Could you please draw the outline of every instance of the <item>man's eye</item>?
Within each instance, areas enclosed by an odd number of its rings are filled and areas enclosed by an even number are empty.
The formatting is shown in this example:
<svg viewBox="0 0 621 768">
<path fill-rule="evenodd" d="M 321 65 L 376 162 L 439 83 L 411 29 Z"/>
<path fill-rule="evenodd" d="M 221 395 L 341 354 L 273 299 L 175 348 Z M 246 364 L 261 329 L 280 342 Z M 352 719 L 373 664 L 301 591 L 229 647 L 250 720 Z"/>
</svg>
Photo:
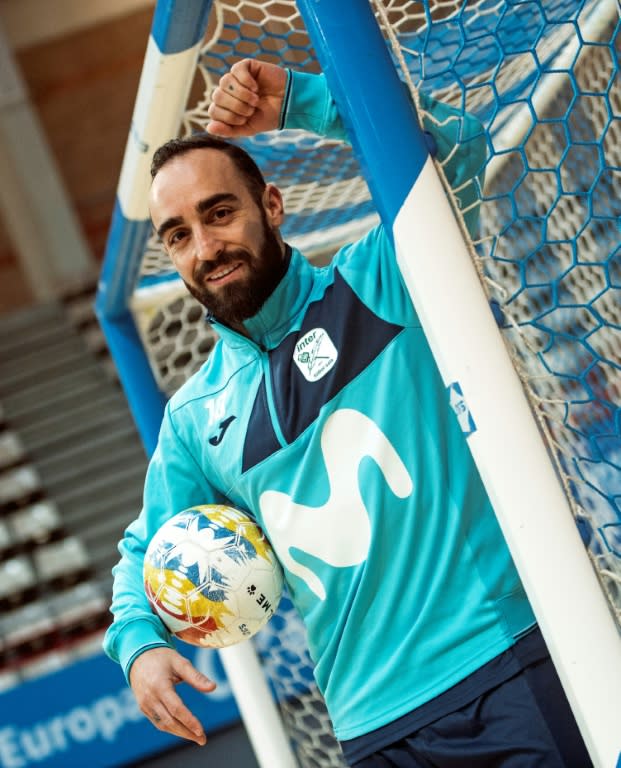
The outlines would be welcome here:
<svg viewBox="0 0 621 768">
<path fill-rule="evenodd" d="M 231 212 L 231 208 L 221 207 L 223 208 L 218 208 L 213 211 L 212 216 L 215 220 L 221 220 L 227 218 Z"/>
<path fill-rule="evenodd" d="M 185 236 L 185 232 L 179 230 L 172 233 L 168 239 L 168 243 L 170 246 L 174 245 L 178 245 Z"/>
</svg>

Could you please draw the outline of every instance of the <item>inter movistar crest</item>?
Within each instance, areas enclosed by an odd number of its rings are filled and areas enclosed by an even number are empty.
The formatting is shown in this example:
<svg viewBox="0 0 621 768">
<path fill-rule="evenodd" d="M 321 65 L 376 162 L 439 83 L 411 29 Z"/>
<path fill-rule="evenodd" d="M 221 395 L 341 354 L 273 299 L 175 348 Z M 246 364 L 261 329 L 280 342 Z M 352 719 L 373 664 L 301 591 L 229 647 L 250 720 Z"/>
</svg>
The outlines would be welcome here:
<svg viewBox="0 0 621 768">
<path fill-rule="evenodd" d="M 315 328 L 304 335 L 296 344 L 293 357 L 295 363 L 307 381 L 313 382 L 319 380 L 329 372 L 336 363 L 338 353 L 333 343 L 325 330 L 321 328 Z"/>
</svg>

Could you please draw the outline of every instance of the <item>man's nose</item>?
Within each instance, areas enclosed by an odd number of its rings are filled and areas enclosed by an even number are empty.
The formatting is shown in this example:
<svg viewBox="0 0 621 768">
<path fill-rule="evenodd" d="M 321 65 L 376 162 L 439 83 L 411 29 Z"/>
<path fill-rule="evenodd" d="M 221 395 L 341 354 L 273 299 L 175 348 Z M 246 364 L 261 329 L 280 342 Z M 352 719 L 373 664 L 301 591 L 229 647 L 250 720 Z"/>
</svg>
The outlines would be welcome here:
<svg viewBox="0 0 621 768">
<path fill-rule="evenodd" d="M 195 256 L 198 260 L 205 261 L 216 260 L 219 256 L 223 249 L 223 244 L 221 240 L 208 231 L 202 229 L 194 234 Z"/>
</svg>

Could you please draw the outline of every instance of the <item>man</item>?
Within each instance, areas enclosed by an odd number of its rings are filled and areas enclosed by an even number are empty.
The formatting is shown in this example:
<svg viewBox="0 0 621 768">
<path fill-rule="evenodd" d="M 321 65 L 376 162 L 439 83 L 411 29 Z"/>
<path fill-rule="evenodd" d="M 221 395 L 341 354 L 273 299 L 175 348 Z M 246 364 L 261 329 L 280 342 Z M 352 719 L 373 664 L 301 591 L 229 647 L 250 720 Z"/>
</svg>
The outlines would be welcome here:
<svg viewBox="0 0 621 768">
<path fill-rule="evenodd" d="M 283 200 L 277 188 L 265 182 L 252 160 L 237 148 L 206 135 L 166 144 L 154 155 L 150 208 L 153 224 L 189 291 L 205 305 L 221 338 L 206 364 L 169 402 L 146 480 L 144 509 L 119 546 L 123 557 L 115 569 L 114 622 L 104 640 L 107 653 L 122 665 L 142 710 L 162 729 L 204 744 L 204 730 L 173 690 L 180 680 L 208 693 L 214 686 L 175 651 L 167 632 L 150 610 L 141 583 L 142 556 L 151 537 L 169 516 L 195 504 L 226 503 L 248 510 L 264 529 L 282 562 L 291 596 L 306 625 L 317 679 L 348 762 L 360 768 L 383 766 L 589 766 L 589 760 L 508 551 L 395 262 L 393 247 L 382 225 L 337 253 L 330 266 L 317 270 L 282 240 Z M 210 133 L 233 138 L 280 127 L 300 127 L 343 138 L 342 124 L 322 77 L 290 73 L 267 63 L 245 60 L 223 77 L 210 106 Z M 475 186 L 465 184 L 482 157 L 454 152 L 446 173 L 463 192 L 462 207 L 468 208 Z M 425 100 L 437 119 L 428 127 L 441 158 L 453 150 L 454 136 L 443 125 L 447 107 Z M 466 119 L 464 135 L 478 128 Z"/>
</svg>

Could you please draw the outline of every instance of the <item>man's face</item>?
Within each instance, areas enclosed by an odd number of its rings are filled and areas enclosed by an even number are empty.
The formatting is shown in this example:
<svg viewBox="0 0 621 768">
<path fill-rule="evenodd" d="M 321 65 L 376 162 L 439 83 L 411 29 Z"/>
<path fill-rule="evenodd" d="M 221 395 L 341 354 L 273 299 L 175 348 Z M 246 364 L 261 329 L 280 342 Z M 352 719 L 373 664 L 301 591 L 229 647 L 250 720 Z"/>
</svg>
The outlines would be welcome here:
<svg viewBox="0 0 621 768">
<path fill-rule="evenodd" d="M 257 313 L 282 277 L 285 269 L 284 248 L 278 229 L 283 219 L 282 197 L 276 187 L 267 185 L 259 205 L 230 157 L 216 149 L 195 149 L 173 158 L 161 168 L 153 181 L 150 194 L 150 210 L 153 223 L 170 257 L 189 290 L 217 319 L 239 330 L 243 330 L 242 322 Z"/>
</svg>

